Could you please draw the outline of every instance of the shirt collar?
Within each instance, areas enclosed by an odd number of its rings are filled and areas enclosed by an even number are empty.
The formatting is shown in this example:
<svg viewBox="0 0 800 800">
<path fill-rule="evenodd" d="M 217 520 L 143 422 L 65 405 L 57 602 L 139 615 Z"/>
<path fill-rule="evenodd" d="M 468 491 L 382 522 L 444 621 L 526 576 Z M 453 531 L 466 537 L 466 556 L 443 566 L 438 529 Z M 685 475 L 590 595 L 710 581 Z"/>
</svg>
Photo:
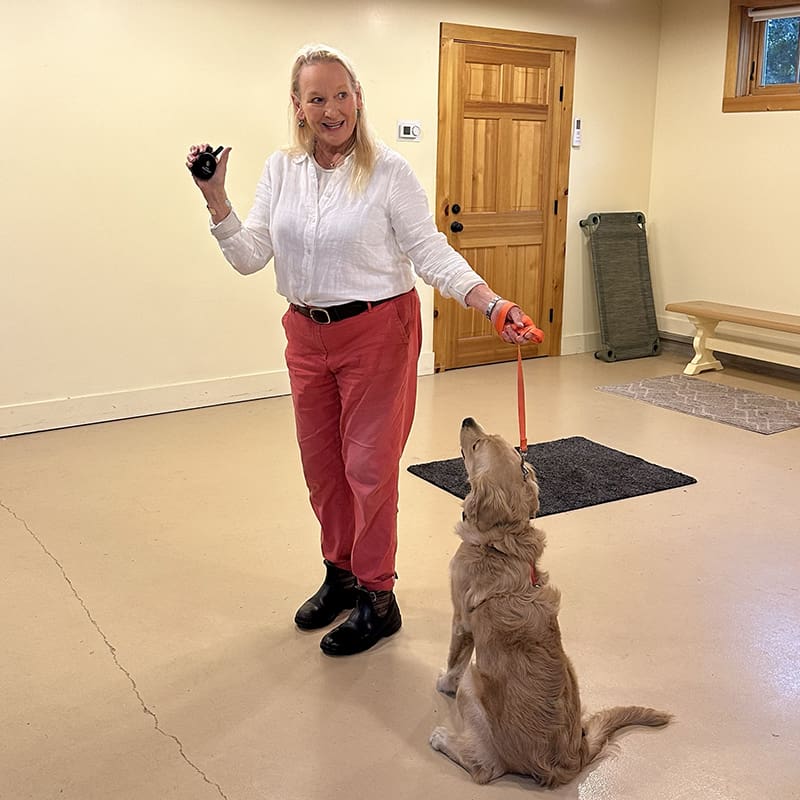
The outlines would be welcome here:
<svg viewBox="0 0 800 800">
<path fill-rule="evenodd" d="M 312 164 L 315 164 L 312 156 L 305 152 L 301 152 L 292 156 L 292 162 L 297 165 L 302 164 L 305 160 Z M 345 158 L 341 166 L 345 165 L 352 161 L 354 156 L 354 151 L 351 151 Z"/>
</svg>

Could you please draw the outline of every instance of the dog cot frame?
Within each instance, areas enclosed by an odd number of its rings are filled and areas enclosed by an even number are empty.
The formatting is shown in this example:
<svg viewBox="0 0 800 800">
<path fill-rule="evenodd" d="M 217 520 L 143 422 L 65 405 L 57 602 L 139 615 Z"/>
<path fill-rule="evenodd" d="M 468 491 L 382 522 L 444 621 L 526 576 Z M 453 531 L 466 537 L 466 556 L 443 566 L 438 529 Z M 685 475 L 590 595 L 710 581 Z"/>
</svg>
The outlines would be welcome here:
<svg viewBox="0 0 800 800">
<path fill-rule="evenodd" d="M 646 235 L 645 216 L 642 212 L 614 212 L 610 213 L 593 213 L 579 223 L 589 239 L 600 325 L 601 348 L 595 352 L 595 357 L 608 362 L 657 355 L 661 352 L 650 275 Z"/>
</svg>

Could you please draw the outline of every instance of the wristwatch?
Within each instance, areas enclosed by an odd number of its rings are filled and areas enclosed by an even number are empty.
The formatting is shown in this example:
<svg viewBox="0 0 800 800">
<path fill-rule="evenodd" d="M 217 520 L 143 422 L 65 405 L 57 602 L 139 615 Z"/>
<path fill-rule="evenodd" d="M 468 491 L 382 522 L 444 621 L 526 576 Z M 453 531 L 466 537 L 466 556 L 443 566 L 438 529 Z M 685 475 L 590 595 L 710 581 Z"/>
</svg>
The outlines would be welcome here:
<svg viewBox="0 0 800 800">
<path fill-rule="evenodd" d="M 494 296 L 491 300 L 488 305 L 485 312 L 486 318 L 491 321 L 491 317 L 494 309 L 498 302 L 499 302 L 503 299 L 499 296 Z"/>
</svg>

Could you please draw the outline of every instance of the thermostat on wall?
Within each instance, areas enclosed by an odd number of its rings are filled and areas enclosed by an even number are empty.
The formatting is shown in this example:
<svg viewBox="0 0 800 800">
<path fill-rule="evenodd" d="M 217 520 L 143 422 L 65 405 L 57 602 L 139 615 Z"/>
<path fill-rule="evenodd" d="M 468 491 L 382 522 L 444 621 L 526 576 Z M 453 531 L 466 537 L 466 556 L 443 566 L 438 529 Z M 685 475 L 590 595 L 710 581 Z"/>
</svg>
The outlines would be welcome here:
<svg viewBox="0 0 800 800">
<path fill-rule="evenodd" d="M 572 148 L 580 148 L 582 141 L 582 126 L 580 118 L 576 118 L 573 123 L 572 142 Z"/>
<path fill-rule="evenodd" d="M 397 137 L 399 141 L 419 141 L 421 138 L 421 123 L 418 121 L 398 121 L 398 133 Z"/>
</svg>

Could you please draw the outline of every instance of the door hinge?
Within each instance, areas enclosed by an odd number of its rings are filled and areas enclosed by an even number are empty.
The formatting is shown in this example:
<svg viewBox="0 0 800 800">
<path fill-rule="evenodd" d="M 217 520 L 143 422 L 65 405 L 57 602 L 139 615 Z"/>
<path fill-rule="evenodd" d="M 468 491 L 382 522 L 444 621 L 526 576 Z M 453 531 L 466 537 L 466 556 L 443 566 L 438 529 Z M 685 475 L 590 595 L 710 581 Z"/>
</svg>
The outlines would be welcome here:
<svg viewBox="0 0 800 800">
<path fill-rule="evenodd" d="M 553 323 L 554 317 L 554 310 L 555 309 L 551 308 L 549 310 L 549 322 L 552 323 Z"/>
<path fill-rule="evenodd" d="M 557 215 L 558 213 L 558 200 L 555 200 L 554 203 L 554 215 Z"/>
<path fill-rule="evenodd" d="M 564 95 L 564 87 L 562 84 L 560 87 L 559 101 L 563 103 Z"/>
</svg>

